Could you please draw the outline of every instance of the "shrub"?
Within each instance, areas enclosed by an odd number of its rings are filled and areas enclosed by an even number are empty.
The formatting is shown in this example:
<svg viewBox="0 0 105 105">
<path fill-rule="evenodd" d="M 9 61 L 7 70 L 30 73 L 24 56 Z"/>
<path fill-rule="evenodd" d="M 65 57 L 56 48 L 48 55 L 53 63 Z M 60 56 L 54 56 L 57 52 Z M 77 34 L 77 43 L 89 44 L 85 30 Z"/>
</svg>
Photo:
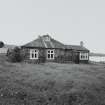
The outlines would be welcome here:
<svg viewBox="0 0 105 105">
<path fill-rule="evenodd" d="M 23 59 L 21 52 L 21 49 L 19 47 L 15 47 L 14 49 L 10 51 L 9 49 L 7 55 L 8 56 L 8 60 L 12 62 L 21 62 Z"/>
<path fill-rule="evenodd" d="M 1 40 L 0 42 L 0 47 L 1 49 L 4 45 L 4 44 Z"/>
<path fill-rule="evenodd" d="M 39 59 L 39 63 L 44 63 L 46 60 L 47 59 L 43 56 L 40 56 Z"/>
</svg>

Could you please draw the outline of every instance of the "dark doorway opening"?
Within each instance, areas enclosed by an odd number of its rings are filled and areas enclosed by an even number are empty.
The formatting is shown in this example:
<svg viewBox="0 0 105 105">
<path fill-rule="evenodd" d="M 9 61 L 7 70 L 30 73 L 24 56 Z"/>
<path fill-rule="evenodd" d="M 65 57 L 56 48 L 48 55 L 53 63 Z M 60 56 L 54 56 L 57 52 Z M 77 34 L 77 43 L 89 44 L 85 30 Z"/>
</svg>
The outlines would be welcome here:
<svg viewBox="0 0 105 105">
<path fill-rule="evenodd" d="M 75 63 L 78 64 L 80 63 L 79 60 L 80 62 L 79 57 L 79 53 L 76 53 L 75 56 Z"/>
</svg>

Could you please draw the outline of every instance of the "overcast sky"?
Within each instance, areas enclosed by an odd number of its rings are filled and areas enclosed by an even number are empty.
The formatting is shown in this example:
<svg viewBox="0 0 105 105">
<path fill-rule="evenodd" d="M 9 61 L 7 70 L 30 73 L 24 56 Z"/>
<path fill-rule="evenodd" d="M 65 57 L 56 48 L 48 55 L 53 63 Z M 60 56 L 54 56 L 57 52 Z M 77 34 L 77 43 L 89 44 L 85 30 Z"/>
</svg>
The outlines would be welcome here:
<svg viewBox="0 0 105 105">
<path fill-rule="evenodd" d="M 0 0 L 0 40 L 6 42 L 4 43 L 10 44 L 21 45 L 26 43 L 35 39 L 40 35 L 47 34 L 47 33 L 54 38 L 66 44 L 72 44 L 76 45 L 80 43 L 80 41 L 84 41 L 85 47 L 87 47 L 90 51 L 97 52 L 105 53 L 105 0 Z"/>
</svg>

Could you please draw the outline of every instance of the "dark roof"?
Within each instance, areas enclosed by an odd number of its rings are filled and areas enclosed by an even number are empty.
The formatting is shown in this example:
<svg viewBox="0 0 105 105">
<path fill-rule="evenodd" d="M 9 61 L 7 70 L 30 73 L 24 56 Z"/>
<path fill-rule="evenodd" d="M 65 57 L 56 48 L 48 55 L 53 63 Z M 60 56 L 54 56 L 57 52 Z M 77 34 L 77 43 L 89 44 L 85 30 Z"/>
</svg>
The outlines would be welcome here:
<svg viewBox="0 0 105 105">
<path fill-rule="evenodd" d="M 53 39 L 49 36 L 50 37 L 50 41 L 44 41 L 44 39 L 43 38 L 49 35 L 43 35 L 45 36 L 40 36 L 35 40 L 28 43 L 22 46 L 23 47 L 33 47 L 46 48 L 59 48 L 64 49 L 65 48 L 64 44 L 63 44 L 60 42 Z"/>
<path fill-rule="evenodd" d="M 53 44 L 55 47 L 56 48 L 60 48 L 65 49 L 65 45 L 58 41 L 53 39 L 51 39 L 53 43 Z"/>
<path fill-rule="evenodd" d="M 77 45 L 65 45 L 62 43 L 52 38 L 48 35 L 42 35 L 44 36 L 40 36 L 35 40 L 30 42 L 22 46 L 22 47 L 33 48 L 37 47 L 38 48 L 54 48 L 67 49 L 75 50 L 82 51 L 90 51 L 84 47 Z M 49 37 L 50 39 L 50 41 L 45 41 L 44 39 L 45 37 Z"/>
<path fill-rule="evenodd" d="M 38 37 L 37 39 L 28 43 L 22 46 L 25 47 L 44 47 L 43 43 L 42 42 Z"/>
<path fill-rule="evenodd" d="M 82 46 L 78 45 L 65 45 L 65 48 L 68 49 L 76 50 L 81 51 L 90 51 L 88 49 Z"/>
</svg>

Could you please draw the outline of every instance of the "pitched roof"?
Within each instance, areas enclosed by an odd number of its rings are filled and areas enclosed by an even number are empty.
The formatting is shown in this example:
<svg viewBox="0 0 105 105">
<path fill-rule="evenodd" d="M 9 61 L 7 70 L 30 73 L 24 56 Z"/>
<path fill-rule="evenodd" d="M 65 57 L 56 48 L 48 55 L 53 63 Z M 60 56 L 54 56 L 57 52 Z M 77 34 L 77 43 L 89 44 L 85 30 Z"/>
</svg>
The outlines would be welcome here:
<svg viewBox="0 0 105 105">
<path fill-rule="evenodd" d="M 84 47 L 83 47 L 79 45 L 65 45 L 64 44 L 50 37 L 49 35 L 43 35 L 43 36 L 40 36 L 36 40 L 32 41 L 22 46 L 22 47 L 28 47 L 29 48 L 29 47 L 32 48 L 32 47 L 34 48 L 37 47 L 37 48 L 60 48 L 60 49 L 72 49 L 72 50 L 78 50 L 78 51 L 90 51 Z M 47 40 L 47 38 L 49 39 Z M 48 41 L 49 40 L 49 41 Z"/>
<path fill-rule="evenodd" d="M 88 49 L 82 46 L 78 45 L 65 45 L 65 48 L 68 49 L 76 50 L 81 51 L 90 51 Z"/>
<path fill-rule="evenodd" d="M 37 39 L 28 43 L 22 46 L 25 47 L 44 47 L 43 43 L 42 42 L 38 37 Z"/>
<path fill-rule="evenodd" d="M 25 47 L 34 47 L 47 48 L 59 48 L 64 49 L 65 48 L 64 44 L 63 44 L 60 42 L 56 40 L 55 40 L 49 36 L 47 35 L 43 35 L 45 36 L 40 36 L 35 40 L 28 43 L 22 46 Z M 50 37 L 50 41 L 46 41 L 45 42 L 44 37 L 48 37 L 46 36 Z"/>
</svg>

